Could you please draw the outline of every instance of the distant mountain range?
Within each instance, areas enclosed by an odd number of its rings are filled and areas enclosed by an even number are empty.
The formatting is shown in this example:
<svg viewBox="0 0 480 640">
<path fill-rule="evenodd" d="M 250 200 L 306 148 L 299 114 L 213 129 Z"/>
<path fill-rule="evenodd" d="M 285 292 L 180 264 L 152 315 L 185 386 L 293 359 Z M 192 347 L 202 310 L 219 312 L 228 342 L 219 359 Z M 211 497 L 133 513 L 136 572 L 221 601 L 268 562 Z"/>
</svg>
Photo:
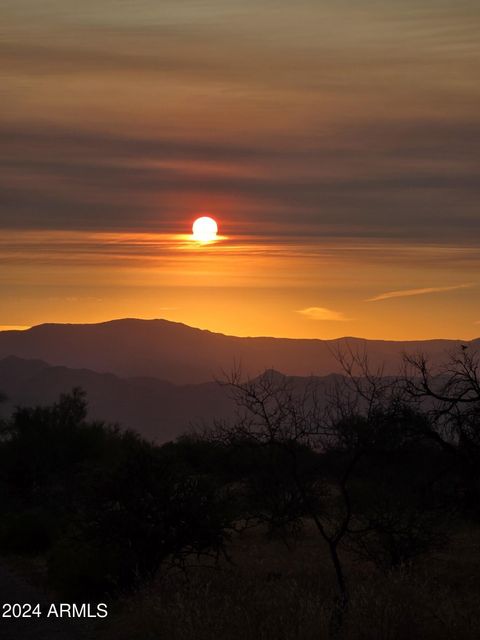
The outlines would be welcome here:
<svg viewBox="0 0 480 640">
<path fill-rule="evenodd" d="M 40 359 L 55 365 L 114 374 L 123 377 L 151 377 L 183 385 L 207 383 L 240 365 L 244 375 L 255 376 L 270 368 L 295 376 L 324 375 L 341 372 L 341 367 L 336 358 L 337 351 L 350 349 L 355 352 L 367 352 L 372 366 L 384 364 L 386 373 L 396 373 L 403 352 L 423 352 L 434 362 L 438 361 L 449 351 L 460 345 L 460 341 L 438 340 L 403 342 L 342 338 L 336 340 L 286 339 L 263 337 L 234 337 L 190 327 L 184 324 L 161 320 L 122 319 L 98 324 L 43 324 L 24 331 L 0 331 L 0 359 L 12 355 L 27 359 Z M 477 349 L 480 345 L 479 339 L 471 342 Z"/>
<path fill-rule="evenodd" d="M 304 385 L 314 375 L 320 388 L 325 388 L 342 369 L 335 355 L 339 350 L 368 354 L 372 366 L 385 365 L 385 375 L 397 372 L 404 352 L 424 352 L 434 364 L 460 345 L 459 341 L 439 340 L 408 342 L 372 341 L 354 338 L 343 338 L 332 341 L 265 338 L 238 338 L 214 333 L 163 320 L 134 320 L 126 319 L 91 325 L 44 324 L 25 331 L 0 331 L 0 391 L 7 395 L 8 401 L 0 405 L 0 414 L 8 415 L 16 405 L 48 404 L 58 399 L 59 394 L 80 386 L 87 392 L 90 417 L 120 424 L 138 431 L 147 438 L 161 442 L 170 440 L 185 432 L 193 424 L 211 424 L 214 419 L 232 418 L 235 406 L 226 389 L 214 381 L 240 365 L 243 376 L 255 377 L 270 369 L 282 372 L 276 375 L 295 377 L 295 384 Z M 472 348 L 480 348 L 480 339 L 470 342 Z"/>
<path fill-rule="evenodd" d="M 80 387 L 86 391 L 89 408 L 89 418 L 103 420 L 136 430 L 148 439 L 161 443 L 174 439 L 191 428 L 212 425 L 215 419 L 234 419 L 236 406 L 229 389 L 214 382 L 202 383 L 195 385 L 178 385 L 153 378 L 121 378 L 111 373 L 99 373 L 85 369 L 73 369 L 61 366 L 52 366 L 41 360 L 27 360 L 12 356 L 0 359 L 0 392 L 6 396 L 6 401 L 0 404 L 0 416 L 8 417 L 16 406 L 28 406 L 47 405 L 57 401 L 61 393 L 67 393 L 75 387 Z M 318 398 L 322 398 L 322 391 L 330 385 L 335 375 L 315 379 Z M 294 389 L 303 389 L 313 378 L 292 377 L 288 378 Z M 269 371 L 269 375 L 282 381 L 287 378 L 280 373 Z"/>
<path fill-rule="evenodd" d="M 175 438 L 188 430 L 191 425 L 211 424 L 215 418 L 228 418 L 233 416 L 234 404 L 224 388 L 214 382 L 179 386 L 153 378 L 121 378 L 111 373 L 99 373 L 85 369 L 73 369 L 61 366 L 52 366 L 40 360 L 27 360 L 11 356 L 0 360 L 0 392 L 7 396 L 7 401 L 0 405 L 0 416 L 8 417 L 15 406 L 27 406 L 46 405 L 55 402 L 61 393 L 69 392 L 75 387 L 82 387 L 87 393 L 90 418 L 103 420 L 136 430 L 148 439 L 164 442 Z"/>
</svg>

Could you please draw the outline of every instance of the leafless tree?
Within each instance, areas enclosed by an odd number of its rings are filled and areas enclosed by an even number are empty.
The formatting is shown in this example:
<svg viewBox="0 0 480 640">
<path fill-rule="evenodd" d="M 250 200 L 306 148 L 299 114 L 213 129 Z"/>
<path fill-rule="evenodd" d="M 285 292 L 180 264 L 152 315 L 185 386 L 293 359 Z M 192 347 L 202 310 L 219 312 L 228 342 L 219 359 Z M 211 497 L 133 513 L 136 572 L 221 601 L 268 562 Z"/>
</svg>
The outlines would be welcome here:
<svg viewBox="0 0 480 640">
<path fill-rule="evenodd" d="M 271 371 L 255 379 L 243 381 L 238 369 L 221 382 L 229 388 L 237 406 L 237 418 L 233 424 L 217 423 L 209 436 L 232 445 L 236 443 L 250 443 L 267 450 L 270 456 L 281 451 L 281 476 L 288 481 L 289 498 L 293 500 L 294 507 L 288 511 L 287 518 L 298 523 L 304 518 L 310 519 L 327 548 L 336 579 L 338 595 L 331 623 L 333 638 L 338 633 L 348 602 L 348 592 L 346 576 L 340 553 L 340 546 L 345 537 L 354 531 L 352 503 L 350 498 L 349 481 L 356 466 L 363 455 L 364 443 L 361 436 L 356 437 L 339 427 L 340 421 L 355 410 L 345 395 L 351 392 L 346 386 L 342 397 L 340 381 L 329 393 L 327 400 L 320 400 L 318 382 L 313 379 L 306 384 L 297 384 L 293 380 Z M 339 452 L 334 471 L 325 462 L 325 453 Z M 313 467 L 305 463 L 305 450 L 318 454 Z"/>
<path fill-rule="evenodd" d="M 236 418 L 233 423 L 217 422 L 207 437 L 231 446 L 249 445 L 264 452 L 260 471 L 253 472 L 264 476 L 257 492 L 259 502 L 250 501 L 249 521 L 300 525 L 306 519 L 313 523 L 328 552 L 337 585 L 337 599 L 331 621 L 332 638 L 337 636 L 349 601 L 348 585 L 341 548 L 354 544 L 384 561 L 387 556 L 392 566 L 405 562 L 429 547 L 436 539 L 434 510 L 425 511 L 421 503 L 408 497 L 400 505 L 397 500 L 403 489 L 399 480 L 395 486 L 386 481 L 381 489 L 374 488 L 375 478 L 368 466 L 373 462 L 382 470 L 381 483 L 389 473 L 389 461 L 395 459 L 399 470 L 409 454 L 407 450 L 412 442 L 417 447 L 431 428 L 401 376 L 385 376 L 383 368 L 372 369 L 366 353 L 347 350 L 336 354 L 344 374 L 330 377 L 328 385 L 317 378 L 305 379 L 288 378 L 274 371 L 268 371 L 254 379 L 243 379 L 238 368 L 219 382 L 228 388 L 237 406 Z M 358 485 L 365 486 L 371 487 L 359 497 Z"/>
<path fill-rule="evenodd" d="M 472 345 L 464 345 L 447 355 L 445 361 L 435 366 L 422 354 L 404 356 L 403 387 L 411 399 L 419 405 L 428 414 L 430 427 L 426 435 L 437 442 L 455 461 L 464 479 L 464 491 L 466 500 L 477 512 L 480 495 L 480 352 Z"/>
</svg>

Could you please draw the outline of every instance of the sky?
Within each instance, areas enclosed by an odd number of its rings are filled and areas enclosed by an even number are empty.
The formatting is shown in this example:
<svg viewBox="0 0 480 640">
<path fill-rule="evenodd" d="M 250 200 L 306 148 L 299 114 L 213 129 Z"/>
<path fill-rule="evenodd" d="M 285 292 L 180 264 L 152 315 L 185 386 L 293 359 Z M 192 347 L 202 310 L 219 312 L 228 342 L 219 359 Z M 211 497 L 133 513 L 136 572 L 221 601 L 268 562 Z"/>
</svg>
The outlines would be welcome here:
<svg viewBox="0 0 480 640">
<path fill-rule="evenodd" d="M 228 334 L 328 338 L 348 335 L 381 339 L 472 338 L 480 336 L 480 82 L 480 6 L 477 0 L 300 0 L 294 3 L 283 0 L 81 0 L 2 0 L 0 12 L 0 328 L 23 327 L 46 322 L 97 322 L 120 317 L 165 318 Z M 219 222 L 220 240 L 201 246 L 188 236 L 196 216 L 209 214 Z"/>
</svg>

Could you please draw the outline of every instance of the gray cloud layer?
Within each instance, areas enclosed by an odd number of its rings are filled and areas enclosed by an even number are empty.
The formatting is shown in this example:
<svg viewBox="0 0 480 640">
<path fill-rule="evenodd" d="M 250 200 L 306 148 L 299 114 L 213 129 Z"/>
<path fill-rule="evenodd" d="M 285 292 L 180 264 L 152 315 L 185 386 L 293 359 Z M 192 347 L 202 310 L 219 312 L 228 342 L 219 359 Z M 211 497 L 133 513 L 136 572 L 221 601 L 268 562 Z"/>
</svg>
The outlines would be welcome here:
<svg viewBox="0 0 480 640">
<path fill-rule="evenodd" d="M 480 138 L 480 126 L 476 122 L 448 123 L 423 122 L 409 123 L 392 121 L 389 125 L 352 127 L 307 150 L 245 146 L 238 143 L 210 144 L 206 141 L 190 143 L 173 139 L 148 139 L 43 128 L 1 131 L 0 223 L 2 227 L 82 229 L 90 228 L 117 229 L 168 228 L 173 218 L 190 213 L 182 199 L 188 196 L 191 208 L 209 198 L 223 197 L 239 203 L 233 206 L 231 215 L 235 218 L 255 219 L 261 231 L 261 222 L 274 221 L 323 234 L 327 226 L 333 233 L 388 236 L 440 240 L 473 241 L 472 234 L 480 232 L 480 217 L 477 212 L 480 184 L 475 167 L 480 164 L 480 155 L 476 140 Z"/>
<path fill-rule="evenodd" d="M 5 36 L 0 44 L 0 64 L 7 117 L 0 134 L 0 228 L 170 230 L 206 206 L 241 230 L 262 234 L 267 224 L 276 223 L 286 233 L 323 237 L 327 234 L 459 243 L 479 242 L 480 232 L 479 200 L 480 132 L 478 73 L 480 10 L 476 2 L 444 0 L 396 3 L 390 0 L 334 3 L 270 1 L 263 4 L 211 1 L 119 3 L 85 0 L 80 7 L 69 0 L 43 2 L 41 11 L 33 0 L 5 1 Z"/>
</svg>

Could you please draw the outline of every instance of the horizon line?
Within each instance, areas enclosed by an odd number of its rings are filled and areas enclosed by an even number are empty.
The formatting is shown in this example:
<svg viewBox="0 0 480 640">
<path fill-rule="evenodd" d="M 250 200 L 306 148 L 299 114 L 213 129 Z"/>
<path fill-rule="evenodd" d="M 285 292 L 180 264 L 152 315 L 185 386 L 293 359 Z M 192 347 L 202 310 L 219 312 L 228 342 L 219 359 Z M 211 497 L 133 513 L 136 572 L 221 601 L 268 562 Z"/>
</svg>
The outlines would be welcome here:
<svg viewBox="0 0 480 640">
<path fill-rule="evenodd" d="M 316 338 L 292 337 L 265 335 L 247 335 L 243 336 L 216 331 L 206 328 L 193 326 L 183 322 L 157 317 L 150 318 L 128 317 L 120 317 L 102 321 L 92 322 L 43 322 L 38 324 L 28 325 L 10 325 L 8 324 L 0 325 L 0 333 L 13 332 L 24 332 L 46 326 L 96 326 L 124 322 L 163 322 L 183 326 L 193 330 L 205 332 L 226 337 L 241 339 L 260 339 L 302 341 L 334 342 L 344 340 L 352 340 L 370 342 L 387 342 L 402 343 L 431 342 L 438 341 L 471 343 L 480 340 L 480 336 L 471 339 L 457 338 L 446 338 L 442 337 L 406 339 L 365 338 L 360 336 L 352 336 L 346 335 L 335 338 Z"/>
</svg>

